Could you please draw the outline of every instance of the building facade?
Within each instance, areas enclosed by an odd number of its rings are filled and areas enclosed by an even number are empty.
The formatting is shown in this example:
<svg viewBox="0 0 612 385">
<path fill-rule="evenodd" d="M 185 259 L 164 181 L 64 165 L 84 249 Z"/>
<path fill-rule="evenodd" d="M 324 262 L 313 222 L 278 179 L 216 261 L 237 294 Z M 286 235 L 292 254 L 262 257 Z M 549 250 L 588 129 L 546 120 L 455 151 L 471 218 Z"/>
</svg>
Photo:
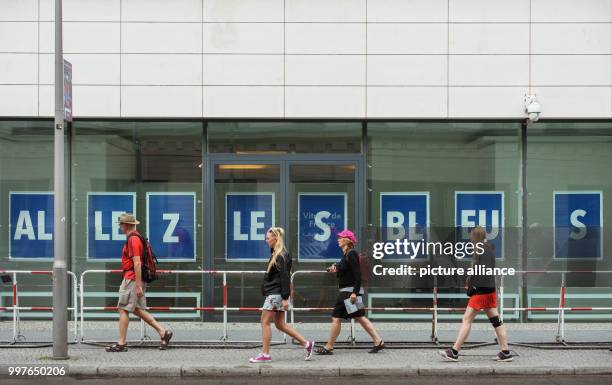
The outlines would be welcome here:
<svg viewBox="0 0 612 385">
<path fill-rule="evenodd" d="M 261 270 L 268 258 L 261 234 L 271 225 L 284 226 L 296 270 L 319 270 L 339 256 L 330 241 L 336 228 L 354 228 L 364 240 L 378 239 L 391 225 L 436 229 L 440 237 L 469 222 L 497 229 L 496 246 L 500 265 L 537 270 L 609 270 L 612 174 L 612 0 L 64 0 L 64 53 L 73 66 L 73 122 L 67 127 L 70 270 L 80 275 L 85 270 L 115 268 L 123 240 L 112 221 L 118 211 L 135 211 L 165 268 L 184 270 Z M 0 0 L 0 269 L 49 269 L 52 256 L 53 124 L 53 0 Z M 219 276 L 180 275 L 164 277 L 151 290 L 151 305 L 205 306 L 222 303 L 222 283 Z M 374 278 L 368 285 L 373 306 L 427 306 L 429 286 L 406 279 Z M 554 305 L 561 277 L 511 277 L 506 284 L 506 305 Z M 611 277 L 600 273 L 567 275 L 568 301 L 612 304 Z M 327 307 L 334 297 L 333 278 L 319 275 L 296 278 L 295 304 Z M 228 299 L 237 306 L 259 306 L 259 277 L 229 277 Z M 86 302 L 92 306 L 112 305 L 118 280 L 114 274 L 88 276 Z M 23 304 L 39 305 L 50 302 L 48 278 L 22 277 Z M 539 122 L 526 125 L 525 96 L 535 94 L 542 107 Z M 445 304 L 459 303 L 464 295 L 455 284 L 448 283 L 440 295 Z M 372 314 L 381 319 L 420 319 L 428 314 Z M 198 312 L 181 312 L 164 316 L 198 320 Z M 10 287 L 3 287 L 0 302 L 10 303 Z M 609 313 L 572 316 L 607 320 Z M 428 259 L 386 261 L 427 265 Z M 557 316 L 530 314 L 530 320 Z M 93 317 L 109 317 L 107 312 L 91 312 Z M 49 317 L 42 311 L 28 316 Z"/>
</svg>

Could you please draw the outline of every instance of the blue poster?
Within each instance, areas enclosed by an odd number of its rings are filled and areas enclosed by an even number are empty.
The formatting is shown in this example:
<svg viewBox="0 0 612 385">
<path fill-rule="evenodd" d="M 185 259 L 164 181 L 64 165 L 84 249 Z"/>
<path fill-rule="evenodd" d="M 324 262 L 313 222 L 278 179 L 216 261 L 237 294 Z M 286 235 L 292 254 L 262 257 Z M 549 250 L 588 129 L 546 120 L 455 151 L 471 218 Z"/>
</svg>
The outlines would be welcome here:
<svg viewBox="0 0 612 385">
<path fill-rule="evenodd" d="M 502 259 L 504 254 L 503 245 L 504 207 L 504 191 L 455 191 L 455 226 L 457 230 L 456 242 L 463 241 L 464 242 L 469 240 L 469 233 L 473 227 L 478 226 L 485 228 L 487 235 L 487 240 L 493 247 L 493 252 L 498 259 Z"/>
<path fill-rule="evenodd" d="M 9 249 L 9 259 L 52 259 L 54 254 L 53 245 L 54 211 L 54 202 L 53 193 L 47 192 L 9 192 L 9 232 L 10 236 Z"/>
<path fill-rule="evenodd" d="M 268 229 L 274 225 L 275 211 L 275 193 L 226 193 L 226 261 L 247 261 L 268 260 L 270 256 L 270 250 L 265 241 L 265 236 Z"/>
<path fill-rule="evenodd" d="M 337 260 L 341 258 L 342 252 L 337 243 L 336 234 L 347 227 L 347 193 L 300 193 L 298 197 L 298 260 L 314 261 Z"/>
<path fill-rule="evenodd" d="M 554 227 L 554 258 L 561 259 L 602 259 L 603 240 L 601 231 L 603 223 L 602 191 L 581 191 L 577 192 L 557 191 L 553 193 Z"/>
<path fill-rule="evenodd" d="M 381 237 L 383 242 L 393 242 L 396 240 L 420 241 L 422 240 L 427 241 L 427 233 L 429 225 L 429 192 L 384 192 L 380 194 L 380 219 Z M 428 258 L 425 252 L 419 252 L 418 255 L 386 255 L 386 259 L 398 258 L 405 259 L 417 259 Z"/>
<path fill-rule="evenodd" d="M 127 237 L 121 231 L 119 227 L 118 218 L 122 213 L 131 213 L 135 214 L 135 193 L 109 192 L 92 192 L 88 193 L 87 204 L 87 259 L 96 260 L 109 260 L 109 259 L 120 260 L 122 249 Z"/>
<path fill-rule="evenodd" d="M 147 233 L 152 249 L 160 261 L 194 261 L 196 257 L 196 195 L 192 192 L 147 193 Z"/>
</svg>

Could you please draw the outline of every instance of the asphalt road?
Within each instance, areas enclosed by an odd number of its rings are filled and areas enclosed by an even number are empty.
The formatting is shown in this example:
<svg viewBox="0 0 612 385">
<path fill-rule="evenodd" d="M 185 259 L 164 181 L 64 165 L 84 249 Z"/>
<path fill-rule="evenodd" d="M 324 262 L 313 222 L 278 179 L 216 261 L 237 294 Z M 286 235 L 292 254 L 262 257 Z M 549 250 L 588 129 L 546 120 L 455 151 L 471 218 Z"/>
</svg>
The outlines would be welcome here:
<svg viewBox="0 0 612 385">
<path fill-rule="evenodd" d="M 612 383 L 612 376 L 584 375 L 572 375 L 569 376 L 456 376 L 441 383 L 441 376 L 421 377 L 379 377 L 377 382 L 387 385 L 411 385 L 415 384 L 432 385 L 438 385 L 442 383 L 453 385 L 572 385 L 608 385 Z M 210 378 L 171 378 L 172 385 L 262 385 L 290 383 L 292 385 L 310 385 L 314 384 L 337 385 L 370 385 L 374 382 L 372 377 L 353 377 L 287 378 L 279 378 L 245 376 L 240 378 L 234 377 Z M 147 385 L 165 385 L 170 382 L 168 378 L 119 378 L 97 379 L 53 378 L 41 379 L 17 379 L 4 377 L 1 381 L 3 385 L 47 384 L 52 385 L 142 385 L 145 381 Z"/>
</svg>

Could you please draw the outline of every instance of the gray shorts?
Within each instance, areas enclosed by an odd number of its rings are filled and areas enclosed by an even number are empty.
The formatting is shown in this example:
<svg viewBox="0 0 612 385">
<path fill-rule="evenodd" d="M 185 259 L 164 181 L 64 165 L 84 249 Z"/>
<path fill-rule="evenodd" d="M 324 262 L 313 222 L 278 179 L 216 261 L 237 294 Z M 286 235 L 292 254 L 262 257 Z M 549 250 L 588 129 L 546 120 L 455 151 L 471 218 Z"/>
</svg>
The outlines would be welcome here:
<svg viewBox="0 0 612 385">
<path fill-rule="evenodd" d="M 263 310 L 276 311 L 283 311 L 282 306 L 282 296 L 279 294 L 273 294 L 267 296 L 262 307 Z"/>
<path fill-rule="evenodd" d="M 139 298 L 136 293 L 136 285 L 135 281 L 126 279 L 124 278 L 120 286 L 119 291 L 119 298 L 117 307 L 121 309 L 125 310 L 129 312 L 133 312 L 136 308 L 140 308 L 145 309 L 147 308 L 145 295 Z M 143 281 L 143 292 L 147 286 Z"/>
</svg>

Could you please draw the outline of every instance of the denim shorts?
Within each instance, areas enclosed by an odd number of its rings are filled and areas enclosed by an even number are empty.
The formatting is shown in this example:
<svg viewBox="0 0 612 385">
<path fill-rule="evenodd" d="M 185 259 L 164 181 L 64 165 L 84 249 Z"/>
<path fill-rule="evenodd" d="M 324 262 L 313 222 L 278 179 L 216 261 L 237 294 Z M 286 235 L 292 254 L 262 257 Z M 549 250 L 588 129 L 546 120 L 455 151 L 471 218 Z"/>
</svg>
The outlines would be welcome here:
<svg viewBox="0 0 612 385">
<path fill-rule="evenodd" d="M 283 311 L 282 306 L 282 296 L 279 294 L 273 294 L 267 296 L 262 307 L 263 310 L 276 311 Z"/>
</svg>

